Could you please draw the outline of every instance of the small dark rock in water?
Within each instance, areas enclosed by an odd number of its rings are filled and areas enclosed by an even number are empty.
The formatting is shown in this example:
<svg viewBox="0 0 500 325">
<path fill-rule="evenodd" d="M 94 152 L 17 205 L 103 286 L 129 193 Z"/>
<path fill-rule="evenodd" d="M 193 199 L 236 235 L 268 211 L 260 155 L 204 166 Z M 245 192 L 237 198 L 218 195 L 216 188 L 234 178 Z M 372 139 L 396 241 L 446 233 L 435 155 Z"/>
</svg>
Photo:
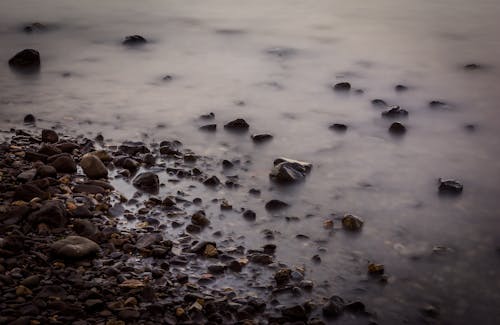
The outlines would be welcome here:
<svg viewBox="0 0 500 325">
<path fill-rule="evenodd" d="M 408 88 L 408 87 L 400 84 L 395 86 L 395 91 L 399 92 L 403 92 L 409 89 Z"/>
<path fill-rule="evenodd" d="M 361 229 L 364 223 L 362 219 L 354 215 L 348 214 L 342 218 L 342 225 L 344 229 L 352 231 L 356 231 Z"/>
<path fill-rule="evenodd" d="M 380 107 L 387 107 L 388 105 L 384 100 L 380 99 L 373 99 L 371 102 L 373 106 Z"/>
<path fill-rule="evenodd" d="M 283 209 L 289 207 L 289 204 L 285 202 L 275 199 L 268 201 L 265 206 L 266 209 L 271 211 Z"/>
<path fill-rule="evenodd" d="M 254 221 L 256 218 L 256 213 L 252 210 L 246 210 L 245 212 L 244 210 L 243 216 L 246 220 L 250 221 Z"/>
<path fill-rule="evenodd" d="M 440 179 L 439 182 L 439 193 L 444 194 L 460 194 L 463 190 L 463 185 L 457 181 L 455 180 L 444 180 Z"/>
<path fill-rule="evenodd" d="M 442 110 L 450 109 L 451 107 L 450 105 L 442 101 L 436 100 L 434 100 L 429 102 L 429 107 L 433 109 L 444 109 Z"/>
<path fill-rule="evenodd" d="M 387 110 L 384 111 L 380 114 L 384 117 L 391 118 L 404 117 L 408 116 L 408 111 L 404 109 L 400 108 L 400 106 L 392 106 Z"/>
<path fill-rule="evenodd" d="M 330 131 L 331 130 L 342 133 L 347 131 L 348 127 L 347 125 L 339 123 L 335 123 L 329 126 Z"/>
<path fill-rule="evenodd" d="M 379 264 L 371 263 L 368 266 L 368 273 L 372 275 L 380 275 L 384 273 L 385 272 L 385 268 L 383 264 Z"/>
<path fill-rule="evenodd" d="M 317 255 L 314 255 L 311 259 L 314 263 L 318 264 L 321 263 L 321 258 L 320 256 L 316 254 Z"/>
<path fill-rule="evenodd" d="M 482 68 L 482 66 L 478 64 L 475 63 L 472 63 L 464 65 L 464 69 L 467 70 L 477 70 Z"/>
<path fill-rule="evenodd" d="M 343 91 L 341 92 L 349 91 L 351 88 L 351 84 L 348 82 L 341 82 L 332 86 L 333 90 L 338 91 Z"/>
<path fill-rule="evenodd" d="M 276 47 L 274 48 L 270 48 L 266 50 L 266 53 L 277 56 L 282 58 L 289 57 L 295 54 L 296 54 L 296 50 L 292 48 L 280 47 Z"/>
<path fill-rule="evenodd" d="M 389 132 L 392 134 L 398 135 L 402 135 L 402 134 L 406 133 L 406 127 L 402 124 L 398 122 L 393 122 L 389 128 Z"/>
<path fill-rule="evenodd" d="M 171 75 L 166 75 L 161 79 L 164 81 L 171 81 L 173 80 L 173 76 Z"/>
<path fill-rule="evenodd" d="M 287 307 L 281 310 L 283 316 L 290 319 L 294 321 L 301 320 L 307 320 L 307 314 L 305 308 L 301 305 L 293 305 L 295 306 Z"/>
<path fill-rule="evenodd" d="M 72 157 L 66 154 L 63 154 L 63 155 L 55 159 L 50 165 L 56 169 L 58 173 L 75 173 L 77 170 L 77 166 L 75 162 Z"/>
<path fill-rule="evenodd" d="M 157 194 L 159 191 L 160 184 L 159 183 L 159 179 L 157 175 L 151 172 L 140 173 L 133 181 L 133 184 L 135 187 L 152 194 Z"/>
<path fill-rule="evenodd" d="M 273 139 L 273 136 L 269 134 L 252 134 L 251 137 L 254 143 L 261 143 L 269 141 Z"/>
<path fill-rule="evenodd" d="M 217 186 L 221 184 L 220 180 L 215 175 L 203 181 L 203 184 L 207 186 Z"/>
<path fill-rule="evenodd" d="M 126 36 L 122 43 L 123 45 L 132 46 L 136 46 L 143 45 L 147 43 L 147 40 L 143 37 L 139 35 L 129 35 L 131 36 Z"/>
<path fill-rule="evenodd" d="M 260 196 L 261 192 L 260 190 L 255 188 L 251 188 L 249 191 L 249 194 L 256 196 Z"/>
<path fill-rule="evenodd" d="M 59 139 L 59 138 L 57 134 L 54 130 L 46 129 L 43 130 L 41 135 L 43 143 L 44 142 L 52 143 L 56 143 Z"/>
<path fill-rule="evenodd" d="M 329 318 L 336 317 L 340 316 L 343 312 L 344 310 L 345 302 L 341 297 L 337 296 L 331 296 L 329 300 L 322 308 L 322 312 L 324 316 Z"/>
<path fill-rule="evenodd" d="M 285 158 L 279 158 L 274 161 L 274 166 L 270 173 L 270 177 L 276 181 L 286 183 L 293 182 L 301 180 L 305 178 L 307 173 L 311 170 L 313 164 L 309 163 Z"/>
<path fill-rule="evenodd" d="M 206 124 L 208 125 L 204 125 L 198 128 L 201 129 L 199 130 L 210 132 L 215 132 L 217 128 L 217 125 L 215 124 Z"/>
<path fill-rule="evenodd" d="M 31 114 L 27 114 L 24 118 L 24 123 L 27 124 L 34 124 L 36 121 L 35 116 Z"/>
<path fill-rule="evenodd" d="M 9 66 L 12 68 L 22 72 L 37 72 L 40 68 L 40 56 L 39 52 L 33 49 L 25 49 L 18 53 L 9 60 Z"/>
<path fill-rule="evenodd" d="M 225 124 L 224 127 L 225 128 L 229 130 L 241 131 L 245 131 L 248 130 L 249 126 L 249 124 L 243 119 L 239 118 Z"/>
<path fill-rule="evenodd" d="M 476 127 L 477 128 L 475 124 L 466 124 L 464 127 L 466 130 L 471 132 L 476 131 Z"/>
<path fill-rule="evenodd" d="M 213 112 L 209 112 L 211 113 L 201 115 L 200 118 L 200 119 L 207 120 L 213 120 L 215 118 L 215 114 Z"/>
<path fill-rule="evenodd" d="M 195 213 L 194 213 L 191 218 L 191 222 L 195 225 L 202 227 L 203 227 L 207 226 L 210 222 L 210 220 L 205 216 L 205 212 L 203 211 L 199 211 Z"/>
<path fill-rule="evenodd" d="M 91 256 L 96 254 L 100 249 L 99 245 L 98 245 L 93 241 L 87 238 L 78 236 L 69 236 L 56 242 L 51 245 L 51 249 L 55 255 L 64 258 L 79 259 Z"/>
<path fill-rule="evenodd" d="M 277 285 L 280 286 L 287 284 L 290 280 L 291 276 L 291 270 L 287 268 L 286 268 L 278 270 L 275 274 L 274 277 L 275 280 Z"/>
<path fill-rule="evenodd" d="M 226 169 L 233 168 L 234 166 L 234 164 L 230 161 L 226 159 L 225 158 L 222 162 L 222 167 Z"/>
<path fill-rule="evenodd" d="M 47 26 L 44 25 L 44 24 L 37 22 L 33 23 L 32 23 L 23 27 L 23 31 L 27 33 L 31 33 L 37 31 L 41 32 L 47 30 Z"/>
</svg>

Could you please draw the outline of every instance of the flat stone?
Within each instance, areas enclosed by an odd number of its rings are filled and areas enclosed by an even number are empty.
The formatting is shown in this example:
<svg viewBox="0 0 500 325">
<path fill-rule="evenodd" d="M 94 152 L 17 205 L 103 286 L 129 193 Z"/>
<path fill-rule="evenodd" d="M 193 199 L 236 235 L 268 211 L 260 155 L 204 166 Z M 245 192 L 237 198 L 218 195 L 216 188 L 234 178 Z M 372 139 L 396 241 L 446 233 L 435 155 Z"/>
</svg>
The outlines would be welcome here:
<svg viewBox="0 0 500 325">
<path fill-rule="evenodd" d="M 56 242 L 51 245 L 51 249 L 55 255 L 64 258 L 79 259 L 88 257 L 96 254 L 100 249 L 99 245 L 93 241 L 87 238 L 79 236 L 69 236 Z"/>
</svg>

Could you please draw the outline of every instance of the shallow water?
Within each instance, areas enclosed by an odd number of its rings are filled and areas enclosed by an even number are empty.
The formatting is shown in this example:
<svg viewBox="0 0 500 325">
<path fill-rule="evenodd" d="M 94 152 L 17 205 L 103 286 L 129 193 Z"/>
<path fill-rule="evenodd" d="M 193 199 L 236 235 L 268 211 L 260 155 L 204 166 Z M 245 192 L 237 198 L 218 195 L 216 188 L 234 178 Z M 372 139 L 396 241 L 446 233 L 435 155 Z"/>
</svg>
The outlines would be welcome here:
<svg viewBox="0 0 500 325">
<path fill-rule="evenodd" d="M 500 73 L 499 5 L 497 1 L 406 1 L 384 0 L 373 2 L 317 1 L 210 1 L 99 1 L 23 1 L 3 0 L 0 4 L 0 62 L 0 128 L 18 127 L 26 113 L 34 113 L 41 127 L 59 124 L 66 130 L 92 137 L 100 131 L 110 143 L 143 138 L 147 143 L 176 138 L 197 153 L 222 159 L 251 160 L 236 170 L 243 188 L 236 190 L 208 191 L 200 184 L 188 194 L 193 198 L 200 195 L 205 201 L 225 197 L 237 208 L 251 208 L 257 212 L 257 221 L 251 225 L 235 213 L 221 213 L 213 209 L 214 229 L 242 238 L 241 242 L 256 249 L 267 242 L 260 230 L 274 229 L 280 261 L 294 265 L 305 265 L 309 276 L 319 284 L 328 281 L 330 288 L 318 292 L 360 299 L 378 315 L 380 323 L 421 323 L 427 321 L 418 309 L 430 303 L 442 310 L 437 322 L 453 324 L 493 324 L 500 315 L 499 239 L 500 147 L 498 106 Z M 312 172 L 304 183 L 283 188 L 269 182 L 268 173 L 275 157 L 286 156 L 314 163 Z M 406 135 L 395 139 L 386 131 L 391 121 L 382 118 L 370 101 L 378 97 L 409 110 L 409 117 L 401 121 L 409 128 Z M 36 48 L 42 55 L 42 69 L 38 76 L 16 75 L 5 62 L 22 48 Z M 361 233 L 352 235 L 336 228 L 332 231 L 323 229 L 323 222 L 333 214 L 353 213 L 362 216 L 366 225 Z M 265 145 L 254 145 L 247 134 L 237 135 L 223 131 L 223 123 L 238 117 L 243 117 L 252 125 L 249 133 L 270 132 L 275 138 Z M 465 186 L 463 194 L 453 199 L 437 195 L 437 178 L 458 178 Z M 368 260 L 385 264 L 390 282 L 383 286 L 365 275 Z M 292 207 L 276 217 L 263 210 L 264 203 L 272 197 L 292 203 Z M 201 133 L 199 115 L 214 111 L 219 128 L 216 134 Z M 151 41 L 139 49 L 129 49 L 119 44 L 124 36 L 139 33 Z M 330 84 L 345 80 L 364 93 L 337 94 L 331 90 Z M 47 31 L 25 34 L 21 26 L 38 20 L 50 27 Z M 335 133 L 327 128 L 336 121 L 350 126 L 345 134 Z M 182 182 L 174 187 L 169 182 L 160 195 L 175 193 L 178 187 L 186 189 L 190 183 Z M 430 100 L 449 102 L 449 109 L 429 109 Z M 247 192 L 252 186 L 263 190 L 260 198 L 251 197 Z M 462 68 L 466 63 L 481 63 L 482 69 L 469 71 Z M 311 264 L 311 257 L 320 253 L 322 264 Z M 394 85 L 408 85 L 407 92 L 395 92 Z M 435 245 L 449 248 L 440 254 L 432 253 Z M 465 124 L 476 124 L 475 132 L 466 130 Z M 295 238 L 298 233 L 310 236 L 306 241 Z M 297 216 L 300 221 L 287 221 L 286 216 Z M 121 190 L 132 193 L 124 183 Z M 169 74 L 173 80 L 161 80 Z M 221 168 L 213 172 L 223 176 Z"/>
</svg>

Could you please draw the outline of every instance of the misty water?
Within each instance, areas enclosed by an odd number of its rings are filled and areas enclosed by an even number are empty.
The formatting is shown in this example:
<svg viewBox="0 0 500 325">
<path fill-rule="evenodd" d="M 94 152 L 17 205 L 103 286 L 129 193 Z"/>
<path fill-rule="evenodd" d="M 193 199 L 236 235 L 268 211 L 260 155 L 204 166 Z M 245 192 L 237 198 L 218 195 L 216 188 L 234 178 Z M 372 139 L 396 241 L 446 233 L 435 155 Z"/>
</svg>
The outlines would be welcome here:
<svg viewBox="0 0 500 325">
<path fill-rule="evenodd" d="M 500 316 L 500 201 L 500 136 L 499 88 L 500 74 L 499 2 L 493 0 L 467 1 L 460 0 L 418 1 L 198 1 L 0 1 L 0 129 L 19 128 L 25 114 L 34 113 L 38 127 L 51 127 L 92 138 L 100 132 L 110 145 L 126 140 L 142 140 L 148 143 L 177 139 L 195 152 L 215 159 L 240 159 L 243 163 L 234 171 L 225 171 L 215 163 L 209 166 L 221 179 L 237 173 L 241 187 L 237 189 L 208 190 L 198 183 L 168 183 L 166 173 L 160 175 L 166 184 L 159 196 L 189 189 L 189 198 L 226 198 L 236 208 L 250 208 L 257 212 L 257 221 L 249 224 L 238 214 L 207 206 L 215 216 L 213 230 L 221 230 L 249 248 L 257 248 L 269 242 L 277 243 L 277 259 L 291 265 L 305 265 L 308 277 L 318 284 L 318 294 L 335 294 L 363 301 L 377 315 L 380 324 L 435 322 L 445 324 L 494 324 Z M 291 186 L 277 186 L 268 177 L 274 159 L 281 156 L 312 162 L 313 168 L 305 181 Z M 18 75 L 9 69 L 7 60 L 25 47 L 40 50 L 43 65 L 38 75 Z M 408 127 L 405 136 L 393 137 L 387 130 L 392 121 L 381 117 L 382 109 L 370 104 L 377 97 L 409 111 L 409 117 L 399 120 Z M 438 196 L 438 178 L 457 179 L 465 186 L 462 194 L 455 197 Z M 347 213 L 358 215 L 366 221 L 362 231 L 353 235 L 342 230 L 338 218 Z M 367 275 L 367 262 L 384 263 L 389 283 L 382 284 Z M 228 133 L 222 127 L 225 122 L 242 117 L 251 124 L 247 134 Z M 200 115 L 214 112 L 219 131 L 213 134 L 199 131 Z M 266 201 L 275 197 L 292 204 L 285 212 L 269 213 L 263 208 Z M 141 34 L 150 42 L 139 48 L 126 48 L 121 43 L 125 35 Z M 250 139 L 251 133 L 269 133 L 275 136 L 271 142 L 256 146 Z M 349 81 L 354 89 L 345 95 L 334 92 L 330 86 L 341 81 Z M 441 310 L 437 320 L 427 318 L 420 310 L 429 304 Z M 23 32 L 23 25 L 39 21 L 47 26 L 46 31 Z M 133 187 L 121 179 L 113 182 L 127 195 L 133 195 Z M 328 129 L 332 122 L 349 125 L 345 134 Z M 433 110 L 428 104 L 435 99 L 449 104 Z M 274 230 L 275 240 L 264 239 L 263 229 Z M 323 221 L 334 218 L 334 230 L 324 229 Z M 261 188 L 261 197 L 248 195 L 249 188 Z M 322 263 L 311 263 L 311 257 L 319 253 Z M 480 64 L 480 69 L 464 69 L 465 64 Z M 407 91 L 395 91 L 397 84 L 408 86 Z M 200 235 L 210 239 L 212 231 Z"/>
</svg>

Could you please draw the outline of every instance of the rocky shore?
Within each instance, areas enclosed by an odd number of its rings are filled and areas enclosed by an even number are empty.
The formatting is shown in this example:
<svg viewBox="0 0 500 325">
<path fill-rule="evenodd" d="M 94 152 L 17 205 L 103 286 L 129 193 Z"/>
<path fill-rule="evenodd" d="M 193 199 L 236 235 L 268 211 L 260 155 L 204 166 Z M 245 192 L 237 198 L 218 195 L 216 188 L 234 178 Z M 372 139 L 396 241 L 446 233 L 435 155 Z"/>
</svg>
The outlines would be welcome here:
<svg viewBox="0 0 500 325">
<path fill-rule="evenodd" d="M 157 175 L 165 174 L 198 182 L 202 186 L 231 188 L 237 185 L 233 179 L 222 183 L 215 175 L 205 173 L 200 155 L 184 148 L 180 141 L 163 141 L 157 144 L 130 141 L 117 145 L 105 145 L 101 135 L 94 139 L 69 137 L 50 129 L 40 130 L 33 126 L 4 132 L 10 140 L 0 144 L 0 324 L 324 324 L 345 316 L 375 325 L 376 317 L 367 311 L 363 302 L 344 299 L 332 293 L 328 296 L 314 295 L 315 283 L 307 279 L 304 268 L 288 266 L 276 260 L 274 244 L 268 243 L 261 247 L 235 246 L 231 239 L 216 231 L 220 241 L 204 241 L 199 235 L 206 231 L 212 216 L 204 211 L 201 198 L 187 200 L 182 195 L 160 197 L 160 189 L 165 186 Z M 281 182 L 300 181 L 312 169 L 312 164 L 293 160 L 277 159 L 270 174 L 273 180 Z M 362 227 L 363 220 L 348 214 L 342 221 L 345 231 L 356 231 Z M 113 180 L 121 180 L 134 186 L 136 191 L 130 199 L 113 187 Z M 370 265 L 368 271 L 383 280 L 383 265 Z M 265 205 L 268 210 L 285 208 L 286 202 L 271 200 Z M 256 217 L 252 209 L 240 209 L 239 213 L 250 222 Z M 247 291 L 213 283 L 240 283 Z M 233 209 L 229 202 L 221 201 L 220 210 Z M 177 229 L 177 236 L 167 235 L 167 228 Z M 36 119 L 31 115 L 25 117 L 25 123 L 32 124 Z M 245 125 L 240 121 L 225 127 L 239 128 Z M 221 166 L 227 166 L 230 161 L 222 161 Z M 257 188 L 250 192 L 259 195 Z M 334 226 L 325 222 L 325 228 Z"/>
</svg>

